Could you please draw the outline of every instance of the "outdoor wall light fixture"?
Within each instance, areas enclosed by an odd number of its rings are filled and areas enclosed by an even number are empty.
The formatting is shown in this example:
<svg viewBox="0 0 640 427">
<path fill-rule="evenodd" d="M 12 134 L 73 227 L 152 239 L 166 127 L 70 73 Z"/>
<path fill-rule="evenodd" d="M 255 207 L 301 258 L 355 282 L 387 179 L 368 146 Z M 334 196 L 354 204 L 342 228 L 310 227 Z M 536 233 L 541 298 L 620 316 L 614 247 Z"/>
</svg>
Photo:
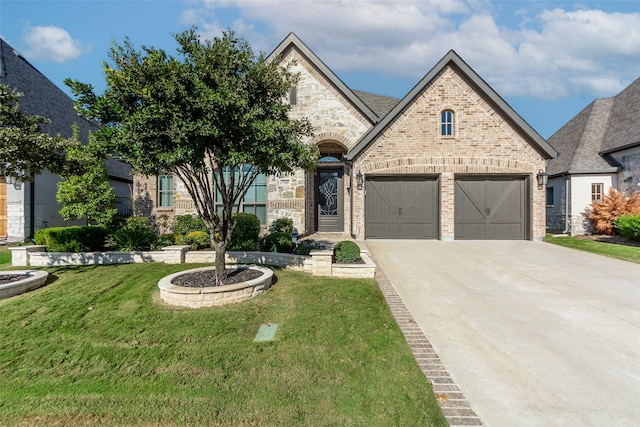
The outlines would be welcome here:
<svg viewBox="0 0 640 427">
<path fill-rule="evenodd" d="M 363 175 L 360 170 L 356 175 L 356 180 L 357 188 L 358 190 L 362 190 L 363 186 Z"/>
<path fill-rule="evenodd" d="M 21 186 L 22 183 L 20 179 L 14 176 L 5 176 L 5 182 L 10 185 L 14 185 L 12 186 L 17 190 L 18 190 L 22 187 Z"/>
<path fill-rule="evenodd" d="M 539 170 L 537 177 L 538 187 L 541 188 L 545 186 L 547 184 L 549 175 L 542 170 Z"/>
</svg>

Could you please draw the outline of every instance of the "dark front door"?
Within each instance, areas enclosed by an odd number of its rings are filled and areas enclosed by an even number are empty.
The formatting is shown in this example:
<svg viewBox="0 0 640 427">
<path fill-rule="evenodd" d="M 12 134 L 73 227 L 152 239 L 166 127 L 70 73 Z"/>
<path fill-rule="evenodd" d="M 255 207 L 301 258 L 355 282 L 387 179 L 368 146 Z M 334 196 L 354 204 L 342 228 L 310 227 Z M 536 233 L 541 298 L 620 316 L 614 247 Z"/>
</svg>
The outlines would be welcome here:
<svg viewBox="0 0 640 427">
<path fill-rule="evenodd" d="M 455 185 L 455 239 L 525 239 L 527 234 L 528 203 L 526 197 L 526 179 L 518 177 L 494 177 L 490 178 L 457 178 Z"/>
<path fill-rule="evenodd" d="M 434 239 L 438 237 L 439 214 L 438 205 L 438 182 L 436 178 L 424 177 L 372 177 L 366 179 L 365 212 L 365 238 L 419 239 Z"/>
<path fill-rule="evenodd" d="M 343 209 L 343 169 L 322 169 L 317 172 L 316 181 L 316 205 L 318 221 L 318 225 L 317 230 L 321 232 L 340 232 L 344 231 Z"/>
</svg>

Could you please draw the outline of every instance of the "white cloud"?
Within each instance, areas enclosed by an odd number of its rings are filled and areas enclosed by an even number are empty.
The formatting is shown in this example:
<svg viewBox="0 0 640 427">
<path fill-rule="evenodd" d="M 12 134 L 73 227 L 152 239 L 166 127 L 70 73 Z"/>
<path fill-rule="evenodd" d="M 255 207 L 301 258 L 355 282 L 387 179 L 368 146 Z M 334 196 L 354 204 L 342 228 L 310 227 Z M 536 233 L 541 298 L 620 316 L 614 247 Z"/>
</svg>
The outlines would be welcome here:
<svg viewBox="0 0 640 427">
<path fill-rule="evenodd" d="M 568 11 L 560 8 L 534 11 L 535 3 L 527 4 L 527 10 L 515 10 L 513 14 L 500 13 L 504 5 L 481 0 L 413 1 L 396 2 L 392 1 L 337 0 L 329 1 L 278 1 L 274 0 L 230 1 L 205 0 L 199 4 L 202 10 L 194 15 L 206 34 L 219 34 L 220 26 L 214 18 L 215 13 L 233 9 L 239 16 L 231 27 L 249 40 L 255 48 L 270 51 L 289 32 L 294 31 L 337 73 L 349 71 L 372 71 L 412 78 L 418 81 L 449 49 L 454 49 L 486 80 L 501 94 L 507 96 L 531 96 L 544 99 L 559 99 L 570 95 L 611 96 L 640 76 L 640 13 L 619 13 L 585 8 Z"/>
<path fill-rule="evenodd" d="M 77 58 L 81 55 L 91 50 L 89 46 L 85 46 L 78 41 L 73 39 L 69 33 L 60 27 L 50 26 L 36 26 L 34 27 L 29 27 L 23 38 L 26 45 L 26 49 L 25 54 L 28 59 L 35 60 L 57 62 L 62 63 L 68 60 Z"/>
</svg>

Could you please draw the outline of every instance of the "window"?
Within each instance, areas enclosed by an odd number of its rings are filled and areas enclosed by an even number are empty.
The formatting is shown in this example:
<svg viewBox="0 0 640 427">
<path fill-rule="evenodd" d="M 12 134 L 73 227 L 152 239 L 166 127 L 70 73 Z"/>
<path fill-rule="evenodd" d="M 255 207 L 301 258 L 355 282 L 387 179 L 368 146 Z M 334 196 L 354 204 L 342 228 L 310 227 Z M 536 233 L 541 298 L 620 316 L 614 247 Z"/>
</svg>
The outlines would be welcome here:
<svg viewBox="0 0 640 427">
<path fill-rule="evenodd" d="M 158 178 L 158 207 L 173 207 L 173 198 L 174 194 L 173 185 L 173 175 L 159 175 Z"/>
<path fill-rule="evenodd" d="M 441 113 L 441 136 L 450 137 L 454 136 L 454 112 L 451 110 L 443 110 Z"/>
<path fill-rule="evenodd" d="M 297 105 L 297 87 L 295 86 L 291 86 L 289 92 L 289 104 L 293 106 L 293 105 Z"/>
<path fill-rule="evenodd" d="M 267 178 L 265 174 L 260 173 L 252 184 L 248 188 L 245 196 L 238 206 L 234 206 L 234 212 L 242 212 L 254 214 L 258 217 L 263 225 L 267 223 L 266 205 L 267 197 Z M 216 208 L 218 213 L 221 213 L 223 208 L 221 194 L 216 190 Z M 226 167 L 223 172 L 227 184 L 230 180 L 230 171 Z M 250 171 L 250 167 L 246 165 L 242 168 L 245 174 Z M 234 170 L 236 183 L 239 177 L 239 169 Z"/>
<path fill-rule="evenodd" d="M 546 190 L 546 204 L 548 207 L 552 207 L 554 204 L 554 187 L 547 187 Z"/>
<path fill-rule="evenodd" d="M 604 185 L 603 183 L 592 183 L 591 186 L 591 197 L 592 203 L 601 202 L 602 202 L 603 199 Z"/>
</svg>

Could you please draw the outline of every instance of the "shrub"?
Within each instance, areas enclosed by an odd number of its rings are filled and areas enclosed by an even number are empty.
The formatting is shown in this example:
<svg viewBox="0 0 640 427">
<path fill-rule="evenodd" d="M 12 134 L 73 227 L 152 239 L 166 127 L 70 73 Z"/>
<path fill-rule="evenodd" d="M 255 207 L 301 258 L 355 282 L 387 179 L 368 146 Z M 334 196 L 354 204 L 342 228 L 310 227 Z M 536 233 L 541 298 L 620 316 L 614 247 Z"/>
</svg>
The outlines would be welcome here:
<svg viewBox="0 0 640 427">
<path fill-rule="evenodd" d="M 280 232 L 276 232 L 268 235 L 263 239 L 262 246 L 264 251 L 269 252 L 291 253 L 294 245 L 292 239 L 291 235 L 286 233 Z"/>
<path fill-rule="evenodd" d="M 334 250 L 334 255 L 336 259 L 341 262 L 348 263 L 352 263 L 360 260 L 360 248 L 355 242 L 351 241 L 341 241 L 335 245 Z"/>
<path fill-rule="evenodd" d="M 634 241 L 640 241 L 640 215 L 623 215 L 614 220 L 613 223 L 614 227 L 618 233 L 626 239 Z"/>
<path fill-rule="evenodd" d="M 281 232 L 289 234 L 292 234 L 293 230 L 293 220 L 290 218 L 277 218 L 269 227 L 269 233 Z"/>
<path fill-rule="evenodd" d="M 177 243 L 190 246 L 191 250 L 195 250 L 209 248 L 211 245 L 209 234 L 203 231 L 193 231 L 184 236 L 177 236 Z"/>
<path fill-rule="evenodd" d="M 173 226 L 173 233 L 183 235 L 185 236 L 191 232 L 196 231 L 200 231 L 210 233 L 205 223 L 199 216 L 186 214 L 188 215 L 182 215 L 176 216 Z"/>
<path fill-rule="evenodd" d="M 71 226 L 69 227 L 55 227 L 38 230 L 34 236 L 36 244 L 47 246 L 47 250 L 51 252 L 73 252 L 96 251 L 102 249 L 104 245 L 108 231 L 105 227 L 97 226 Z"/>
<path fill-rule="evenodd" d="M 132 221 L 113 234 L 112 239 L 113 243 L 122 251 L 139 251 L 150 250 L 152 246 L 156 243 L 158 237 L 155 231 L 147 226 L 139 222 Z"/>
<path fill-rule="evenodd" d="M 299 255 L 309 255 L 311 251 L 320 249 L 324 249 L 324 245 L 312 239 L 307 239 L 298 242 L 295 248 L 295 253 Z"/>
<path fill-rule="evenodd" d="M 254 251 L 259 249 L 260 221 L 256 215 L 248 213 L 238 213 L 233 215 L 236 220 L 236 225 L 228 249 L 232 251 Z"/>
<path fill-rule="evenodd" d="M 619 216 L 629 214 L 640 214 L 640 193 L 634 193 L 628 198 L 613 188 L 610 188 L 608 194 L 604 196 L 602 202 L 592 203 L 587 217 L 590 219 L 597 234 L 602 234 L 611 235 L 615 234 L 613 223 Z"/>
<path fill-rule="evenodd" d="M 164 247 L 176 244 L 177 240 L 179 236 L 173 233 L 167 233 L 169 234 L 164 234 L 158 237 L 158 238 L 154 244 L 152 245 L 152 249 L 155 250 L 160 249 Z"/>
</svg>

